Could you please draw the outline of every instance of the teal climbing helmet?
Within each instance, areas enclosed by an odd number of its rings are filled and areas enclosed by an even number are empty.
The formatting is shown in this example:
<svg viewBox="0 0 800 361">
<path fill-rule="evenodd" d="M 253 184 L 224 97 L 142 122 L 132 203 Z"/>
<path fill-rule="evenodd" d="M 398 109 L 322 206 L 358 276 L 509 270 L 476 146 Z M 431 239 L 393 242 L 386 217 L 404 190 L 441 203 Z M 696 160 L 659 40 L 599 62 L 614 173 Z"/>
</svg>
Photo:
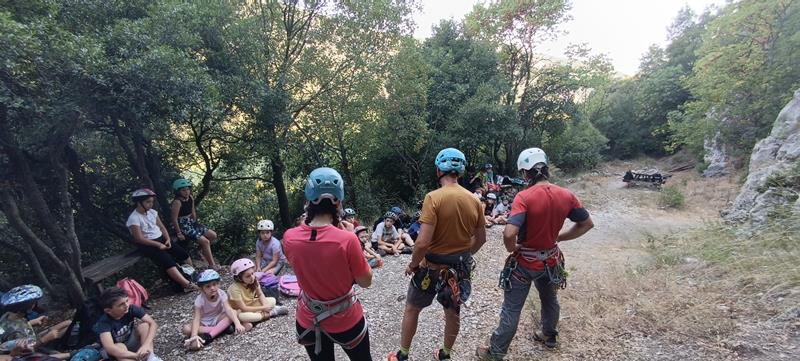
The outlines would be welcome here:
<svg viewBox="0 0 800 361">
<path fill-rule="evenodd" d="M 173 190 L 176 191 L 182 188 L 188 187 L 192 187 L 192 185 L 190 181 L 186 179 L 182 178 L 175 180 L 172 185 Z"/>
<path fill-rule="evenodd" d="M 335 204 L 344 200 L 344 182 L 340 174 L 334 169 L 326 167 L 322 167 L 314 170 L 309 174 L 305 187 L 305 198 L 312 203 L 317 204 L 323 199 L 331 199 Z"/>
<path fill-rule="evenodd" d="M 446 148 L 441 150 L 436 157 L 435 162 L 436 167 L 442 172 L 446 174 L 451 173 L 463 174 L 466 166 L 466 157 L 462 152 L 454 148 Z"/>
</svg>

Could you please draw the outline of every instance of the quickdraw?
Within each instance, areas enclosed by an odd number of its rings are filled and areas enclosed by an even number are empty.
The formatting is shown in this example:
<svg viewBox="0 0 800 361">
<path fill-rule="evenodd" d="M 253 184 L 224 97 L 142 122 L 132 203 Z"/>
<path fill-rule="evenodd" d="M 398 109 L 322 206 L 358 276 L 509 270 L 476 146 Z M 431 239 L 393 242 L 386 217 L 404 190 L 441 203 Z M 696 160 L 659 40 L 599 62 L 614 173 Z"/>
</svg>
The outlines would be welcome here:
<svg viewBox="0 0 800 361">
<path fill-rule="evenodd" d="M 505 290 L 509 290 L 512 288 L 511 283 L 511 279 L 513 272 L 517 269 L 518 265 L 516 258 L 516 253 L 512 253 L 506 258 L 504 268 L 501 270 L 499 278 L 498 286 Z"/>
</svg>

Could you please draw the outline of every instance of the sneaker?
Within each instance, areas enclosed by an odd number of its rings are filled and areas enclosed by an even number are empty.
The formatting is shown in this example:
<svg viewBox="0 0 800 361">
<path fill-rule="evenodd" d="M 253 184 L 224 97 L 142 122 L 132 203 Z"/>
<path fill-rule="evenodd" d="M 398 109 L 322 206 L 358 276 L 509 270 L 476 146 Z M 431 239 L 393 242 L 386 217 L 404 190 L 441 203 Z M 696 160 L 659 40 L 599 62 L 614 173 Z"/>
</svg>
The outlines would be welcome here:
<svg viewBox="0 0 800 361">
<path fill-rule="evenodd" d="M 558 336 L 554 335 L 548 336 L 544 335 L 542 331 L 535 331 L 533 337 L 536 341 L 543 343 L 546 348 L 550 349 L 554 349 L 558 346 L 557 337 Z"/>
<path fill-rule="evenodd" d="M 202 333 L 198 335 L 203 341 L 204 346 L 208 346 L 214 339 L 210 334 L 206 333 Z"/>
<path fill-rule="evenodd" d="M 270 313 L 270 317 L 274 317 L 279 316 L 288 315 L 289 311 L 289 309 L 285 306 L 277 306 L 273 308 L 273 309 Z"/>
<path fill-rule="evenodd" d="M 232 324 L 228 326 L 223 333 L 227 335 L 231 335 L 235 333 L 235 326 Z"/>
<path fill-rule="evenodd" d="M 434 352 L 434 360 L 440 360 L 438 361 L 447 360 L 451 360 L 450 355 L 451 354 L 446 354 L 443 349 L 439 349 Z"/>
<path fill-rule="evenodd" d="M 408 355 L 403 355 L 398 349 L 398 351 L 394 353 L 390 353 L 387 358 L 387 361 L 407 361 L 408 359 Z"/>
<path fill-rule="evenodd" d="M 490 354 L 489 349 L 489 347 L 485 346 L 478 346 L 476 349 L 476 355 L 479 361 L 496 361 L 500 360 Z"/>
</svg>

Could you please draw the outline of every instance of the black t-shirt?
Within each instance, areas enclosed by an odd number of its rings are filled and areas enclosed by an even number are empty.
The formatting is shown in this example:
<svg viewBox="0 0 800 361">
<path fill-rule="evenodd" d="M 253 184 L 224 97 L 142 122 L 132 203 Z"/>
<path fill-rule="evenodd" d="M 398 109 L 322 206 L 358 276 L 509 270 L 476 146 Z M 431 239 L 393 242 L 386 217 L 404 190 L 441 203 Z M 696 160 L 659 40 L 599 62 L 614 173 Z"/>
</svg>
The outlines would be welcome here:
<svg viewBox="0 0 800 361">
<path fill-rule="evenodd" d="M 98 336 L 105 332 L 110 332 L 115 343 L 124 343 L 128 340 L 135 328 L 135 319 L 140 319 L 146 315 L 145 311 L 140 306 L 130 305 L 129 310 L 124 316 L 117 320 L 113 319 L 107 314 L 103 314 L 94 325 L 93 330 Z"/>
</svg>

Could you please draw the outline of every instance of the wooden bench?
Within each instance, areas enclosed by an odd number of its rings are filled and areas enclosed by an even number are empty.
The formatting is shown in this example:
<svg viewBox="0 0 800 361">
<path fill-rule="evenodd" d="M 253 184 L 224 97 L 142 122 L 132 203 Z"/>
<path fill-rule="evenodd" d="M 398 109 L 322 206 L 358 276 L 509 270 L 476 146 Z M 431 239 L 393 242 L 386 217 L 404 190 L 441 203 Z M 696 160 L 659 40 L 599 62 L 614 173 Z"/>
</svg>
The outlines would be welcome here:
<svg viewBox="0 0 800 361">
<path fill-rule="evenodd" d="M 130 267 L 139 261 L 143 257 L 136 249 L 123 254 L 109 257 L 83 268 L 82 272 L 87 286 L 96 289 L 98 293 L 103 291 L 102 281 L 118 272 Z"/>
</svg>

